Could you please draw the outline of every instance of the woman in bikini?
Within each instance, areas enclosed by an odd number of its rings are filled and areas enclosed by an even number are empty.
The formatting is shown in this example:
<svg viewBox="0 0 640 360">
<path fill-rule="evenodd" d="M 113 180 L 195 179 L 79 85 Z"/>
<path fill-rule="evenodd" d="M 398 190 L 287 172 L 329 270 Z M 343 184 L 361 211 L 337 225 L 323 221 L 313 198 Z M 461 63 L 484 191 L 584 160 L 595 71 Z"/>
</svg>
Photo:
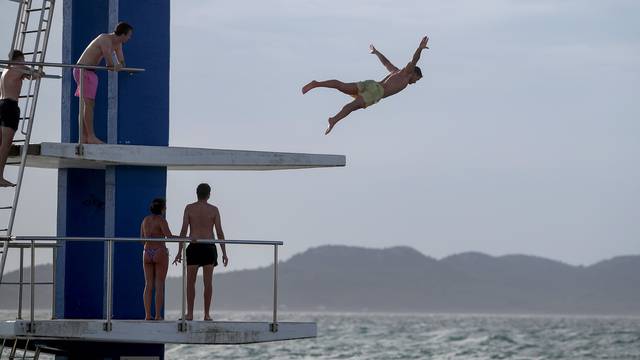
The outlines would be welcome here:
<svg viewBox="0 0 640 360">
<path fill-rule="evenodd" d="M 155 320 L 162 320 L 162 311 L 164 296 L 164 287 L 168 268 L 169 254 L 164 242 L 158 242 L 144 241 L 143 259 L 145 283 L 143 295 L 146 320 L 152 320 L 151 313 L 151 305 L 153 290 L 155 286 Z M 171 233 L 164 215 L 166 210 L 166 200 L 158 198 L 153 200 L 150 206 L 150 212 L 152 213 L 144 218 L 141 225 L 141 238 L 163 238 L 174 237 Z"/>
</svg>

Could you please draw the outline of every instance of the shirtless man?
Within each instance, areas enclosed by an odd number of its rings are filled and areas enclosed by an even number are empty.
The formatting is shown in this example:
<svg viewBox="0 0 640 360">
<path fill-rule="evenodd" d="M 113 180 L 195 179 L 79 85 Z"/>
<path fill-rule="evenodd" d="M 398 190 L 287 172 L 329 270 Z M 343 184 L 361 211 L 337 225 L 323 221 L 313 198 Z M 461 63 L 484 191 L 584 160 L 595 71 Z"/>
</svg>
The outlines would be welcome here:
<svg viewBox="0 0 640 360">
<path fill-rule="evenodd" d="M 122 48 L 123 44 L 129 41 L 132 35 L 133 27 L 125 22 L 119 22 L 113 33 L 107 34 L 101 34 L 93 40 L 85 50 L 76 64 L 85 65 L 98 66 L 104 58 L 106 65 L 116 72 L 125 67 L 125 61 Z M 94 129 L 93 118 L 95 101 L 98 85 L 98 76 L 93 70 L 84 70 L 84 93 L 81 98 L 84 114 L 83 133 L 79 135 L 81 143 L 92 144 L 104 144 L 101 140 L 96 137 Z M 75 96 L 80 98 L 80 69 L 75 68 L 73 72 L 74 79 L 78 85 Z M 118 62 L 114 65 L 113 54 L 115 52 Z"/>
<path fill-rule="evenodd" d="M 4 178 L 4 170 L 13 139 L 19 123 L 21 113 L 18 102 L 21 91 L 23 80 L 31 78 L 38 79 L 42 74 L 36 73 L 32 74 L 29 68 L 23 65 L 9 65 L 2 73 L 0 80 L 0 129 L 1 133 L 0 142 L 0 187 L 13 187 L 15 185 Z M 13 50 L 9 56 L 9 61 L 21 62 L 25 61 L 23 53 L 18 50 Z"/>
<path fill-rule="evenodd" d="M 189 237 L 195 240 L 186 248 L 187 274 L 187 302 L 188 306 L 186 320 L 193 320 L 193 313 L 195 294 L 195 284 L 199 267 L 203 266 L 204 298 L 204 320 L 211 320 L 210 309 L 212 294 L 212 280 L 214 267 L 218 265 L 216 244 L 200 244 L 194 239 L 214 239 L 213 233 L 214 229 L 219 240 L 225 239 L 221 224 L 219 208 L 208 203 L 212 189 L 207 183 L 199 184 L 196 190 L 198 201 L 185 207 L 182 227 L 180 237 L 186 237 L 188 228 L 190 232 Z M 173 261 L 174 265 L 182 261 L 182 251 L 183 243 L 180 243 L 178 253 Z M 220 244 L 223 255 L 222 259 L 225 268 L 228 264 L 228 260 L 225 245 Z"/>
<path fill-rule="evenodd" d="M 390 73 L 381 81 L 369 80 L 356 83 L 345 83 L 337 80 L 317 81 L 312 81 L 302 88 L 302 93 L 305 94 L 310 90 L 319 87 L 332 88 L 340 91 L 355 98 L 355 100 L 345 105 L 341 111 L 333 117 L 329 118 L 329 125 L 325 132 L 325 135 L 330 133 L 334 126 L 341 120 L 357 109 L 365 108 L 376 103 L 382 99 L 395 94 L 406 88 L 409 84 L 413 84 L 422 78 L 422 73 L 419 67 L 416 66 L 423 49 L 428 49 L 427 45 L 429 38 L 425 36 L 422 40 L 411 61 L 403 69 L 399 69 L 390 62 L 385 56 L 375 49 L 374 45 L 370 45 L 370 53 L 376 55 Z"/>
</svg>

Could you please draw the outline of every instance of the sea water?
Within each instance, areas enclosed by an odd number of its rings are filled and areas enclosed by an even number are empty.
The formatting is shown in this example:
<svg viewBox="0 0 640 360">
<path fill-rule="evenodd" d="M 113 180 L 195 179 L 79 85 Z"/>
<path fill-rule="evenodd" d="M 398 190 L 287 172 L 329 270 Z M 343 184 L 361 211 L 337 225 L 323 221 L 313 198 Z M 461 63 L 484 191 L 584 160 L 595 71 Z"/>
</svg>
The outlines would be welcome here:
<svg viewBox="0 0 640 360">
<path fill-rule="evenodd" d="M 314 339 L 236 346 L 212 346 L 166 345 L 166 359 L 404 359 L 640 359 L 640 318 L 536 316 L 441 315 L 403 314 L 285 314 L 282 320 L 301 321 L 315 321 L 318 325 L 318 337 Z M 260 320 L 258 314 L 246 320 Z"/>
<path fill-rule="evenodd" d="M 640 318 L 628 317 L 525 316 L 485 315 L 370 314 L 365 313 L 282 313 L 280 321 L 315 321 L 318 326 L 318 338 L 248 345 L 203 346 L 199 345 L 166 345 L 166 360 L 227 359 L 636 359 L 640 360 Z M 223 312 L 214 314 L 215 320 L 250 321 L 269 321 L 269 313 Z M 3 319 L 12 318 L 5 312 L 0 314 Z M 169 313 L 166 318 L 177 317 L 175 313 Z M 51 359 L 43 355 L 42 359 Z"/>
</svg>

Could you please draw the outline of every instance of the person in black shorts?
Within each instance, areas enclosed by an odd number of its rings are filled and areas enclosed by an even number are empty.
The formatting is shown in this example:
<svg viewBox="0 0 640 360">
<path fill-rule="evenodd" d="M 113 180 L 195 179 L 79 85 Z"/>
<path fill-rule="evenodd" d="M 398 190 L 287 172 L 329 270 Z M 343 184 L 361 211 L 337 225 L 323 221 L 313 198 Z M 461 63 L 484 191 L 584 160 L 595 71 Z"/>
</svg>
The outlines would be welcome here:
<svg viewBox="0 0 640 360">
<path fill-rule="evenodd" d="M 10 187 L 15 185 L 4 178 L 4 170 L 15 133 L 17 130 L 20 118 L 20 110 L 18 102 L 22 86 L 23 80 L 31 78 L 37 79 L 41 75 L 35 73 L 32 75 L 30 70 L 26 66 L 12 64 L 2 71 L 0 82 L 0 127 L 1 133 L 0 142 L 0 187 Z M 9 56 L 10 61 L 21 62 L 25 61 L 23 53 L 18 50 L 13 50 Z"/>
<path fill-rule="evenodd" d="M 198 201 L 185 207 L 182 227 L 180 237 L 186 237 L 188 231 L 190 239 L 194 239 L 188 246 L 186 250 L 187 274 L 187 312 L 185 316 L 186 320 L 193 320 L 193 311 L 195 295 L 195 285 L 198 269 L 203 267 L 204 297 L 204 320 L 211 320 L 210 310 L 213 291 L 212 282 L 214 267 L 218 265 L 218 257 L 216 245 L 200 243 L 196 240 L 214 239 L 214 229 L 219 240 L 225 239 L 221 224 L 220 210 L 208 202 L 212 190 L 208 184 L 200 184 L 196 190 Z M 223 266 L 228 266 L 228 259 L 225 244 L 220 244 Z M 180 243 L 178 253 L 173 261 L 174 265 L 182 261 L 182 249 L 183 243 Z"/>
<path fill-rule="evenodd" d="M 213 267 L 218 266 L 218 255 L 216 246 L 212 244 L 201 244 L 196 242 L 188 245 L 186 250 L 187 264 L 189 266 L 196 266 L 201 267 L 209 265 L 213 265 Z"/>
</svg>

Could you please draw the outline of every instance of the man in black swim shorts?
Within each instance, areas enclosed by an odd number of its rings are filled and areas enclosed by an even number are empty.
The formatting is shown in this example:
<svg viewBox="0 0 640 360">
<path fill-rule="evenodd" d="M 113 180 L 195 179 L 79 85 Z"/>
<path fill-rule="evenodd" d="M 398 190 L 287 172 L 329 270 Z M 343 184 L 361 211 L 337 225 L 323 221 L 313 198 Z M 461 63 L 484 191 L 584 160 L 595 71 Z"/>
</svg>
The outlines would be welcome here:
<svg viewBox="0 0 640 360">
<path fill-rule="evenodd" d="M 37 79 L 40 75 L 36 74 L 31 75 L 30 69 L 23 65 L 9 65 L 2 73 L 0 80 L 0 127 L 1 133 L 0 142 L 0 187 L 10 187 L 15 185 L 4 178 L 4 170 L 15 133 L 17 130 L 20 118 L 20 110 L 18 102 L 22 86 L 23 80 L 31 78 Z M 21 62 L 25 61 L 23 53 L 18 50 L 13 50 L 9 56 L 10 61 Z"/>
<path fill-rule="evenodd" d="M 213 290 L 212 286 L 213 268 L 218 265 L 218 256 L 216 246 L 212 244 L 204 244 L 194 241 L 188 245 L 186 250 L 187 272 L 187 309 L 186 320 L 193 320 L 193 311 L 195 295 L 195 284 L 199 267 L 203 267 L 204 297 L 204 320 L 211 320 L 210 311 Z M 218 208 L 208 203 L 212 188 L 207 184 L 200 184 L 196 190 L 198 201 L 185 207 L 182 227 L 180 237 L 186 237 L 188 231 L 190 239 L 215 239 L 213 233 L 215 229 L 218 240 L 224 240 L 225 238 L 221 225 L 220 213 Z M 221 244 L 223 266 L 227 267 L 228 263 L 225 245 Z M 179 250 L 173 263 L 176 264 L 182 261 L 182 249 L 183 243 L 180 243 Z"/>
</svg>

